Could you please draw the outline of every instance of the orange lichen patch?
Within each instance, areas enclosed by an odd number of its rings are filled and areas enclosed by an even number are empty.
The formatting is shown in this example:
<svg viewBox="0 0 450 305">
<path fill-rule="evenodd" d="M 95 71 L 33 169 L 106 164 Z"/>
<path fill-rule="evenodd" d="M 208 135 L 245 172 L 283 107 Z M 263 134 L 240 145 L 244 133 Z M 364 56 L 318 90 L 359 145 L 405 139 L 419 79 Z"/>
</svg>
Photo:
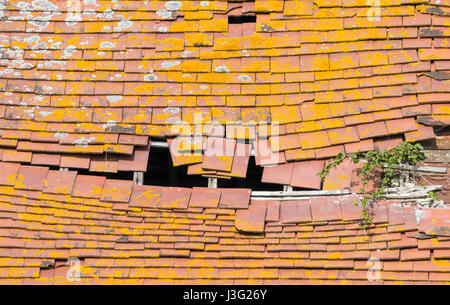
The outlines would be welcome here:
<svg viewBox="0 0 450 305">
<path fill-rule="evenodd" d="M 325 147 L 330 145 L 330 144 L 327 133 L 324 131 L 316 131 L 318 132 L 313 132 L 303 133 L 299 136 L 300 142 L 302 149 L 307 149 Z"/>
<path fill-rule="evenodd" d="M 270 108 L 271 113 L 272 123 L 274 122 L 278 122 L 280 124 L 298 122 L 302 121 L 302 116 L 300 112 L 300 108 L 297 106 L 283 106 L 279 107 L 274 107 Z"/>
</svg>

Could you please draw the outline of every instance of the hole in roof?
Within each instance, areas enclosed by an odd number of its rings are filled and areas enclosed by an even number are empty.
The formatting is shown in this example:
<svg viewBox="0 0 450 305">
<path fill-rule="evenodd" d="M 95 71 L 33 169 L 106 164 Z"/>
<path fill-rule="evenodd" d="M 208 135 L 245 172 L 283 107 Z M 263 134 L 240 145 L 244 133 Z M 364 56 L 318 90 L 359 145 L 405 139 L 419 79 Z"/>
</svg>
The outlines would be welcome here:
<svg viewBox="0 0 450 305">
<path fill-rule="evenodd" d="M 147 171 L 144 174 L 143 185 L 187 187 L 208 187 L 208 178 L 200 175 L 187 175 L 188 165 L 173 167 L 171 156 L 167 147 L 161 147 L 151 146 L 147 167 Z M 246 178 L 239 178 L 235 177 L 228 179 L 217 178 L 217 187 L 222 188 L 249 188 L 258 191 L 283 191 L 283 185 L 261 182 L 263 171 L 263 167 L 255 165 L 255 159 L 252 155 L 249 159 Z M 85 175 L 100 176 L 104 176 L 109 179 L 129 180 L 133 180 L 135 174 L 131 171 L 120 171 L 116 173 L 94 172 L 84 169 L 78 169 L 78 174 Z"/>
<path fill-rule="evenodd" d="M 237 24 L 252 23 L 256 23 L 256 15 L 240 15 L 238 16 L 228 16 L 228 24 Z"/>
</svg>

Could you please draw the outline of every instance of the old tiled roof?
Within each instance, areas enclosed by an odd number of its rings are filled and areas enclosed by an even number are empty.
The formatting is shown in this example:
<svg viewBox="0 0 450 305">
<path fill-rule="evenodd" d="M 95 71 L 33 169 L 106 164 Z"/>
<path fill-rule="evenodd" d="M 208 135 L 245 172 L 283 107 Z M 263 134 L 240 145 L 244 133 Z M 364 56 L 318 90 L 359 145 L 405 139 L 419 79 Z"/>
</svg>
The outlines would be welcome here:
<svg viewBox="0 0 450 305">
<path fill-rule="evenodd" d="M 254 200 L 249 189 L 222 189 L 139 186 L 127 181 L 78 174 L 73 171 L 55 171 L 47 168 L 0 162 L 1 169 L 4 174 L 0 184 L 0 284 L 54 283 L 59 284 L 81 283 L 138 284 L 270 284 L 367 283 L 371 276 L 375 283 L 393 284 L 450 283 L 450 235 L 448 222 L 450 209 L 402 207 L 398 202 L 380 202 L 373 206 L 373 224 L 364 231 L 359 222 L 361 210 L 353 204 L 359 196 L 314 197 L 293 201 Z M 80 272 L 80 281 L 66 275 L 74 268 Z M 73 258 L 77 259 L 78 265 L 73 264 Z"/>
<path fill-rule="evenodd" d="M 310 159 L 326 159 L 339 153 L 388 148 L 402 140 L 413 141 L 434 138 L 433 126 L 449 124 L 448 96 L 449 78 L 448 24 L 449 2 L 442 0 L 404 0 L 382 1 L 378 20 L 366 0 L 206 1 L 126 1 L 0 0 L 0 44 L 0 99 L 1 159 L 5 161 L 74 168 L 100 172 L 145 171 L 150 138 L 170 138 L 181 133 L 188 136 L 171 148 L 174 165 L 189 165 L 188 173 L 222 177 L 244 177 L 250 152 L 239 156 L 232 152 L 220 162 L 206 158 L 203 154 L 207 141 L 232 144 L 237 140 L 249 140 L 245 151 L 250 151 L 252 142 L 258 166 Z M 255 16 L 238 25 L 228 16 Z M 189 136 L 193 131 L 204 134 L 198 142 L 192 141 Z M 263 129 L 262 121 L 278 126 L 276 130 Z M 212 134 L 229 140 L 206 140 Z M 214 129 L 215 123 L 229 125 Z M 235 147 L 246 145 L 239 141 Z M 272 152 L 268 156 L 260 151 Z"/>
<path fill-rule="evenodd" d="M 358 191 L 361 181 L 356 174 L 359 166 L 346 161 L 332 170 L 323 184 L 317 175 L 328 159 L 340 153 L 386 149 L 405 141 L 419 141 L 435 138 L 433 127 L 447 126 L 450 120 L 448 102 L 450 59 L 448 48 L 450 2 L 442 0 L 381 0 L 381 7 L 371 7 L 366 0 L 132 1 L 0 0 L 0 284 L 53 283 L 279 284 L 356 283 L 446 283 L 450 283 L 450 209 L 407 207 L 395 201 L 381 201 L 372 206 L 373 222 L 366 230 L 361 227 L 357 195 L 319 196 L 286 201 L 255 198 L 250 189 L 192 188 L 136 185 L 133 181 L 110 179 L 101 174 L 86 174 L 86 170 L 103 173 L 123 171 L 146 172 L 151 144 L 167 140 L 174 166 L 187 165 L 188 174 L 227 178 L 245 176 L 251 154 L 257 166 L 265 166 L 261 181 L 311 189 Z M 210 153 L 217 147 L 230 148 L 224 156 Z M 67 276 L 74 270 L 80 271 L 81 281 Z M 369 189 L 378 183 L 379 173 L 374 173 Z"/>
</svg>

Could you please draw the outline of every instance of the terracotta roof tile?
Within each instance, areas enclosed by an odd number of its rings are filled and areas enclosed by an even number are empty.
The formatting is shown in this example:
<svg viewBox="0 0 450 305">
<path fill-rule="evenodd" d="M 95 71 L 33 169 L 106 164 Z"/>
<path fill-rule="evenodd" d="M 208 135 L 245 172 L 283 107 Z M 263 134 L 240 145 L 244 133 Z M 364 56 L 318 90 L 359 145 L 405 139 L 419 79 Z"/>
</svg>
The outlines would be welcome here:
<svg viewBox="0 0 450 305">
<path fill-rule="evenodd" d="M 293 173 L 294 165 L 293 163 L 286 163 L 288 164 L 283 164 L 279 165 L 271 166 L 264 167 L 262 178 L 261 177 L 261 182 L 268 183 L 276 183 L 280 184 L 289 185 L 291 182 L 291 178 Z"/>
<path fill-rule="evenodd" d="M 107 179 L 103 186 L 103 190 L 101 194 L 100 200 L 104 201 L 123 202 L 129 202 L 132 191 L 133 183 L 132 181 L 124 181 L 113 179 Z"/>
<path fill-rule="evenodd" d="M 311 209 L 312 217 L 313 221 L 318 222 L 325 220 L 338 220 L 342 219 L 341 209 L 338 199 L 333 197 L 327 198 L 322 198 L 318 197 L 311 200 Z"/>
<path fill-rule="evenodd" d="M 0 185 L 5 185 L 14 186 L 20 167 L 20 163 L 15 163 L 1 162 L 0 165 L 0 170 L 2 173 L 0 180 Z"/>
<path fill-rule="evenodd" d="M 43 192 L 47 193 L 64 194 L 71 194 L 75 181 L 78 172 L 72 171 L 58 171 L 50 170 L 46 178 L 43 183 Z"/>
<path fill-rule="evenodd" d="M 244 209 L 248 207 L 250 199 L 250 190 L 246 189 L 222 189 L 222 193 L 219 205 L 219 207 L 227 208 Z"/>
<path fill-rule="evenodd" d="M 55 2 L 55 11 L 63 15 L 47 14 L 48 23 L 32 23 L 18 19 L 17 14 L 25 8 L 14 1 L 4 9 L 5 20 L 1 22 L 0 44 L 7 53 L 1 67 L 3 81 L 0 87 L 0 135 L 1 168 L 7 173 L 0 182 L 11 199 L 3 207 L 10 213 L 20 210 L 31 216 L 7 214 L 0 224 L 6 228 L 21 228 L 20 235 L 32 231 L 53 232 L 58 225 L 59 246 L 72 245 L 74 230 L 89 233 L 93 239 L 119 227 L 130 236 L 142 235 L 156 237 L 199 233 L 232 236 L 235 209 L 244 211 L 250 206 L 249 190 L 222 190 L 218 206 L 196 208 L 195 192 L 183 188 L 175 198 L 163 187 L 133 186 L 109 200 L 104 178 L 50 170 L 33 165 L 48 165 L 101 172 L 146 171 L 150 147 L 149 138 L 172 139 L 171 125 L 185 120 L 192 128 L 197 114 L 203 114 L 202 126 L 194 126 L 211 136 L 213 121 L 232 124 L 222 129 L 217 141 L 237 142 L 224 163 L 218 156 L 206 157 L 204 148 L 192 154 L 170 150 L 174 166 L 189 165 L 189 173 L 222 178 L 245 177 L 250 155 L 249 148 L 254 147 L 256 166 L 266 166 L 264 180 L 293 186 L 320 189 L 320 182 L 311 170 L 307 184 L 298 172 L 304 160 L 329 159 L 339 153 L 387 149 L 406 141 L 420 141 L 435 138 L 432 126 L 446 126 L 450 122 L 448 110 L 448 58 L 445 4 L 434 1 L 424 6 L 398 1 L 383 4 L 382 17 L 374 23 L 364 17 L 366 3 L 351 1 L 258 1 L 252 2 L 206 1 L 151 1 L 144 10 L 138 1 L 121 1 L 84 4 L 84 10 L 95 12 L 92 16 L 85 14 L 69 24 L 63 21 L 67 8 L 62 2 Z M 136 241 L 106 248 L 89 247 L 50 249 L 52 238 L 39 242 L 32 238 L 20 248 L 0 248 L 2 257 L 50 259 L 81 255 L 117 259 L 115 269 L 102 268 L 96 273 L 84 266 L 92 282 L 113 275 L 112 283 L 128 282 L 151 283 L 159 278 L 170 283 L 203 283 L 208 280 L 224 283 L 242 283 L 248 280 L 266 284 L 282 279 L 290 283 L 304 283 L 311 279 L 326 283 L 366 281 L 365 260 L 385 243 L 379 258 L 395 260 L 383 262 L 382 282 L 448 281 L 444 252 L 426 253 L 432 249 L 445 250 L 447 241 L 418 240 L 419 255 L 409 239 L 409 248 L 388 249 L 389 245 L 402 248 L 405 233 L 417 230 L 412 211 L 387 207 L 375 205 L 375 225 L 390 223 L 386 229 L 400 239 L 379 242 L 369 247 L 362 243 L 348 244 L 331 238 L 326 246 L 287 245 L 286 236 L 299 230 L 313 230 L 305 233 L 324 234 L 335 224 L 264 225 L 273 243 L 270 252 L 236 248 L 210 252 L 199 242 L 182 241 L 140 244 Z M 205 258 L 272 260 L 267 266 L 262 262 L 253 270 L 228 265 L 229 270 L 209 270 L 209 279 L 202 278 L 202 270 L 189 270 L 189 266 L 167 269 L 124 267 L 125 257 L 153 265 L 160 255 L 187 258 Z M 0 273 L 0 284 L 8 277 L 37 281 L 63 282 L 67 266 L 40 268 L 26 260 L 19 266 L 5 266 Z M 337 171 L 324 184 L 325 188 L 357 188 L 359 184 L 353 168 Z M 325 216 L 313 209 L 312 219 L 358 217 L 342 200 L 342 216 L 333 208 Z M 267 205 L 266 222 L 278 222 L 277 211 L 283 210 L 283 203 Z M 278 168 L 293 168 L 293 173 L 276 182 L 266 174 Z M 229 24 L 227 16 L 256 15 L 255 23 Z M 296 261 L 283 269 L 273 263 L 274 255 Z M 326 268 L 309 272 L 291 267 Z M 31 17 L 40 17 L 42 12 L 27 9 Z M 27 211 L 19 203 L 26 195 Z M 238 147 L 245 147 L 246 154 L 239 155 Z M 418 259 L 413 263 L 399 260 Z M 273 123 L 264 129 L 263 122 Z M 313 252 L 328 248 L 329 252 Z M 423 230 L 436 233 L 431 227 Z M 358 233 L 342 230 L 353 236 Z"/>
<path fill-rule="evenodd" d="M 171 188 L 166 188 L 162 190 L 161 196 L 158 203 L 158 207 L 165 208 L 187 208 L 189 203 L 189 199 L 191 195 L 191 189 L 182 188 L 174 187 L 169 187 Z"/>
<path fill-rule="evenodd" d="M 296 187 L 300 187 L 314 189 L 321 189 L 321 179 L 318 173 L 322 171 L 325 164 L 325 161 L 300 161 L 295 163 L 290 183 L 289 184 Z"/>
<path fill-rule="evenodd" d="M 19 189 L 36 190 L 43 190 L 43 182 L 47 175 L 49 170 L 47 167 L 25 166 L 21 166 L 17 174 L 15 183 L 14 187 Z"/>
<path fill-rule="evenodd" d="M 244 210 L 239 210 L 236 212 L 235 225 L 237 229 L 245 232 L 260 233 L 264 232 L 264 228 L 266 215 L 266 211 L 267 209 L 265 205 L 251 205 L 248 209 Z"/>
<path fill-rule="evenodd" d="M 281 204 L 280 217 L 280 222 L 285 223 L 301 223 L 310 222 L 312 218 L 311 217 L 311 208 L 309 200 L 301 200 L 299 201 L 294 201 L 288 202 Z"/>
<path fill-rule="evenodd" d="M 80 197 L 95 198 L 100 198 L 102 191 L 103 186 L 107 178 L 99 176 L 81 175 L 77 175 L 74 186 L 72 194 L 74 196 Z"/>
<path fill-rule="evenodd" d="M 204 188 L 194 187 L 192 191 L 192 193 L 189 206 L 191 207 L 212 208 L 217 208 L 218 206 L 221 194 L 221 191 L 219 190 L 212 189 L 208 188 Z"/>
</svg>

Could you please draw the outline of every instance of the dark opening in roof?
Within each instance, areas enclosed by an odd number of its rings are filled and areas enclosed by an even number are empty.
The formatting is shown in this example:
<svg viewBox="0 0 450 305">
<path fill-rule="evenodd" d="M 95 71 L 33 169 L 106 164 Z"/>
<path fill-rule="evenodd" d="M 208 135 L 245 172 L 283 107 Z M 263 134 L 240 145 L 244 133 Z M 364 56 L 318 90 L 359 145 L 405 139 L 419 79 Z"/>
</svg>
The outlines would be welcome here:
<svg viewBox="0 0 450 305">
<path fill-rule="evenodd" d="M 256 15 L 240 15 L 238 16 L 228 16 L 228 24 L 235 24 L 252 23 L 256 23 Z"/>
</svg>

